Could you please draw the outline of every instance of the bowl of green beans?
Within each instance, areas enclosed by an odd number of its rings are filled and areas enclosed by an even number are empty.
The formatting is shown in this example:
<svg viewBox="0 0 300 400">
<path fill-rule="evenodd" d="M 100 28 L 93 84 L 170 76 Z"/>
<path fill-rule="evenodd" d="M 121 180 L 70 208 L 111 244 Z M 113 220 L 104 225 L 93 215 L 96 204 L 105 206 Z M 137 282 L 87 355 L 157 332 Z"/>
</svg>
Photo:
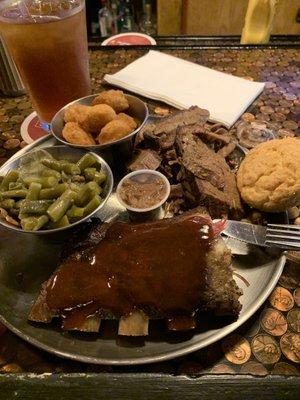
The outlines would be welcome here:
<svg viewBox="0 0 300 400">
<path fill-rule="evenodd" d="M 14 159 L 0 170 L 0 224 L 10 229 L 22 232 L 38 234 L 48 234 L 67 229 L 79 224 L 88 219 L 95 214 L 104 206 L 112 191 L 113 185 L 113 175 L 111 169 L 104 159 L 97 154 L 86 150 L 71 148 L 67 146 L 55 146 L 33 151 Z"/>
</svg>

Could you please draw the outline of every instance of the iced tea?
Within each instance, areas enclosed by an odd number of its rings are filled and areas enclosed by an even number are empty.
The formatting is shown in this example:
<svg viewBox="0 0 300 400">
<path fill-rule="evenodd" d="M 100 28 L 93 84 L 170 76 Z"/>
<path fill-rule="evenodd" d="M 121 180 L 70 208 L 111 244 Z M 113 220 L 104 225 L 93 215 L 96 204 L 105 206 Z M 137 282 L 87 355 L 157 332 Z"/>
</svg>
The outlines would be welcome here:
<svg viewBox="0 0 300 400">
<path fill-rule="evenodd" d="M 90 94 L 90 83 L 88 61 L 87 39 L 84 0 L 73 0 L 69 1 L 57 0 L 13 0 L 5 0 L 0 3 L 0 31 L 10 51 L 31 98 L 34 107 L 42 121 L 50 122 L 55 113 L 68 102 Z"/>
</svg>

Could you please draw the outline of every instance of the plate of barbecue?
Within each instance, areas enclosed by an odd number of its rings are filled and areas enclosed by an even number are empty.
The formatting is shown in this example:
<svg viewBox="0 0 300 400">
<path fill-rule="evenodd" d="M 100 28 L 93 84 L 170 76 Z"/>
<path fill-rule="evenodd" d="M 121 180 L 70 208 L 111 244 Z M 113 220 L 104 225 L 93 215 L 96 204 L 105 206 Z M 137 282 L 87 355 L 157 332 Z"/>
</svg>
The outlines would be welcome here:
<svg viewBox="0 0 300 400">
<path fill-rule="evenodd" d="M 165 189 L 152 186 L 163 182 L 159 174 L 151 177 L 152 181 L 146 181 L 145 175 L 126 183 L 128 208 L 118 198 L 116 187 L 104 206 L 91 219 L 65 231 L 47 235 L 24 234 L 0 226 L 0 320 L 12 331 L 35 346 L 62 357 L 95 364 L 138 364 L 162 361 L 183 355 L 210 345 L 236 329 L 252 316 L 268 297 L 280 276 L 286 259 L 281 253 L 223 237 L 222 232 L 226 218 L 263 224 L 275 217 L 250 208 L 241 201 L 236 181 L 236 173 L 246 153 L 233 136 L 221 125 L 208 122 L 209 112 L 193 106 L 190 110 L 174 112 L 169 116 L 150 119 L 134 139 L 132 154 L 126 164 L 126 172 L 154 170 L 166 177 L 170 186 L 170 193 L 164 205 L 159 204 L 159 213 L 149 213 L 150 207 L 139 207 L 145 195 L 148 199 L 148 204 Z M 58 144 L 53 137 L 48 136 L 21 150 L 22 153 Z M 124 173 L 117 170 L 119 165 L 111 165 L 117 184 Z M 275 218 L 284 222 L 284 213 L 278 213 Z"/>
</svg>

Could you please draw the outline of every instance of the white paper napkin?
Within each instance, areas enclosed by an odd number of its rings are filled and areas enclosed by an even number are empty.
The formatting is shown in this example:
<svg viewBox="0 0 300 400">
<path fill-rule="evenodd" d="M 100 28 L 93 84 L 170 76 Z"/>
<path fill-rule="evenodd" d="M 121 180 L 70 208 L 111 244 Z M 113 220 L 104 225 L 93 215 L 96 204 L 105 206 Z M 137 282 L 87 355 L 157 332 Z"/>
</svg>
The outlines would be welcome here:
<svg viewBox="0 0 300 400">
<path fill-rule="evenodd" d="M 210 113 L 210 120 L 224 124 L 228 128 L 232 126 L 240 116 L 249 106 L 262 91 L 264 87 L 264 83 L 254 82 L 210 69 L 157 51 L 150 50 L 148 53 L 113 75 L 106 74 L 104 79 L 111 84 L 120 87 L 149 98 L 162 101 L 175 107 L 181 109 L 186 109 L 194 105 L 207 109 Z"/>
</svg>

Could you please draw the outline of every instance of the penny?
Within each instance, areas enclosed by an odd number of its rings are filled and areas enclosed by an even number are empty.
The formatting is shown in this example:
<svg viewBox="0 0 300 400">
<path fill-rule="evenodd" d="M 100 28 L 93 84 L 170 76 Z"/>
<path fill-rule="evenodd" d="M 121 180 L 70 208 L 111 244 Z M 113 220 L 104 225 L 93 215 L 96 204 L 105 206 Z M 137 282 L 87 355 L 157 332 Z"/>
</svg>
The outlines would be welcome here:
<svg viewBox="0 0 300 400">
<path fill-rule="evenodd" d="M 162 108 L 160 107 L 156 107 L 154 111 L 156 114 L 164 116 L 169 114 L 170 112 L 170 110 L 168 109 Z"/>
<path fill-rule="evenodd" d="M 275 107 L 275 111 L 279 113 L 285 114 L 289 114 L 290 110 L 290 109 L 285 107 L 279 106 L 277 107 Z"/>
<path fill-rule="evenodd" d="M 289 108 L 293 106 L 293 101 L 291 101 L 284 99 L 280 99 L 279 102 L 280 105 L 284 107 L 288 107 Z"/>
<path fill-rule="evenodd" d="M 279 362 L 275 364 L 273 369 L 271 372 L 272 375 L 300 375 L 300 371 L 298 370 L 296 366 L 283 362 Z"/>
<path fill-rule="evenodd" d="M 273 82 L 266 82 L 265 84 L 265 88 L 270 89 L 274 88 L 275 86 L 276 88 L 276 84 Z"/>
<path fill-rule="evenodd" d="M 280 336 L 284 334 L 287 330 L 288 325 L 286 320 L 283 314 L 279 311 L 269 308 L 264 311 L 261 316 L 261 325 L 264 330 L 271 335 L 276 336 Z"/>
<path fill-rule="evenodd" d="M 23 148 L 27 146 L 29 144 L 27 142 L 23 141 L 20 143 L 20 148 Z"/>
<path fill-rule="evenodd" d="M 241 116 L 241 119 L 246 122 L 251 122 L 255 120 L 255 116 L 251 113 L 247 112 L 245 113 Z"/>
<path fill-rule="evenodd" d="M 255 122 L 251 122 L 251 127 L 254 129 L 262 130 L 266 129 L 266 124 L 260 121 L 253 121 Z"/>
<path fill-rule="evenodd" d="M 266 114 L 270 114 L 274 113 L 274 109 L 272 107 L 268 106 L 264 106 L 260 107 L 260 109 L 261 113 Z"/>
<path fill-rule="evenodd" d="M 280 139 L 281 138 L 289 137 L 293 137 L 295 136 L 294 132 L 288 129 L 279 129 L 277 133 Z"/>
<path fill-rule="evenodd" d="M 260 376 L 263 376 L 268 374 L 268 371 L 264 365 L 260 363 L 254 361 L 250 361 L 241 366 L 240 373 L 243 374 L 248 374 Z"/>
<path fill-rule="evenodd" d="M 296 363 L 300 363 L 300 334 L 296 333 L 287 333 L 281 337 L 280 342 L 280 346 L 283 353 L 288 359 Z"/>
<path fill-rule="evenodd" d="M 16 137 L 16 132 L 12 130 L 10 131 L 6 131 L 1 133 L 0 138 L 1 136 L 1 139 L 5 140 L 12 139 Z"/>
<path fill-rule="evenodd" d="M 9 362 L 13 359 L 14 356 L 16 351 L 16 339 L 7 332 L 1 336 L 0 341 L 0 365 L 5 364 Z"/>
<path fill-rule="evenodd" d="M 297 96 L 293 94 L 287 93 L 288 94 L 284 94 L 285 99 L 288 100 L 296 100 L 297 98 Z"/>
<path fill-rule="evenodd" d="M 271 115 L 271 119 L 275 121 L 281 121 L 279 122 L 286 120 L 286 118 L 287 118 L 285 114 L 279 113 L 274 113 Z"/>
<path fill-rule="evenodd" d="M 286 120 L 285 122 L 284 120 L 282 124 L 284 128 L 292 130 L 296 130 L 298 127 L 298 125 L 296 121 L 290 120 Z"/>
<path fill-rule="evenodd" d="M 235 374 L 236 372 L 229 366 L 225 364 L 218 364 L 213 367 L 210 372 L 214 374 Z"/>
<path fill-rule="evenodd" d="M 252 339 L 251 346 L 254 355 L 256 359 L 260 362 L 264 364 L 274 364 L 280 359 L 281 353 L 280 349 L 278 344 L 274 338 L 268 335 L 264 334 L 259 334 Z"/>
<path fill-rule="evenodd" d="M 287 320 L 290 326 L 295 332 L 300 333 L 300 308 L 295 308 L 291 310 L 290 310 L 287 315 Z"/>
<path fill-rule="evenodd" d="M 0 372 L 3 373 L 19 373 L 23 371 L 21 367 L 18 364 L 12 363 L 8 364 L 7 364 L 0 368 Z"/>
<path fill-rule="evenodd" d="M 31 103 L 29 102 L 23 102 L 25 103 L 21 103 L 17 105 L 18 109 L 23 110 L 31 108 Z"/>
<path fill-rule="evenodd" d="M 244 338 L 238 334 L 233 333 L 226 337 L 222 342 L 222 349 L 225 355 L 226 359 L 234 364 L 242 364 L 248 361 L 251 355 L 251 350 L 249 342 Z"/>
<path fill-rule="evenodd" d="M 299 305 L 300 307 L 300 287 L 299 287 L 295 289 L 293 294 L 294 300 L 298 307 Z"/>
<path fill-rule="evenodd" d="M 259 113 L 256 115 L 256 119 L 261 121 L 265 121 L 266 122 L 270 120 L 270 116 L 267 114 Z"/>
<path fill-rule="evenodd" d="M 20 343 L 17 348 L 17 352 L 15 357 L 14 360 L 15 361 L 19 364 L 26 367 L 37 363 L 41 361 L 42 357 L 42 353 L 40 353 L 35 349 L 25 344 L 21 343 Z"/>
<path fill-rule="evenodd" d="M 21 115 L 14 115 L 16 116 L 12 116 L 10 120 L 11 120 L 11 122 L 17 123 L 21 123 L 23 120 L 23 116 Z"/>
<path fill-rule="evenodd" d="M 289 311 L 292 307 L 293 309 L 294 302 L 292 294 L 286 289 L 281 287 L 276 287 L 271 294 L 269 298 L 270 304 L 275 308 L 281 311 Z"/>
<path fill-rule="evenodd" d="M 290 82 L 290 85 L 295 88 L 300 88 L 300 81 L 294 81 Z"/>
<path fill-rule="evenodd" d="M 7 149 L 14 149 L 20 146 L 20 140 L 18 139 L 8 139 L 3 145 L 4 148 Z"/>
<path fill-rule="evenodd" d="M 197 362 L 191 360 L 187 360 L 180 364 L 180 365 L 178 369 L 178 374 L 185 375 L 196 375 L 203 371 L 203 367 Z"/>
</svg>

